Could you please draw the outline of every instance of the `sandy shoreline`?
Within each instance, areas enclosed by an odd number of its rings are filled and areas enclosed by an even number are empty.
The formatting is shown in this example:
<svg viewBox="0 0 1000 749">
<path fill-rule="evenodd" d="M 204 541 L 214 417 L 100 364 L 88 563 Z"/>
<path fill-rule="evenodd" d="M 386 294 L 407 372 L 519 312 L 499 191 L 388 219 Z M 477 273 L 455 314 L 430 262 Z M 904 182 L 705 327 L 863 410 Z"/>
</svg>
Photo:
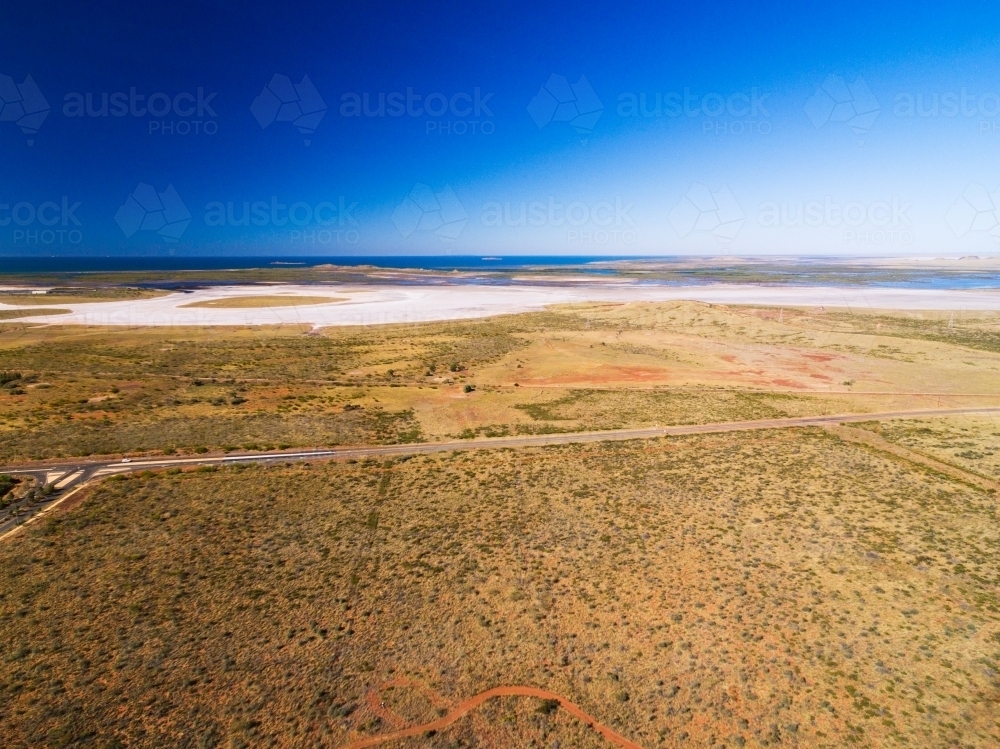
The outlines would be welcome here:
<svg viewBox="0 0 1000 749">
<path fill-rule="evenodd" d="M 1000 311 L 1000 290 L 958 290 L 852 287 L 804 287 L 720 284 L 689 286 L 643 286 L 597 285 L 582 287 L 504 286 L 453 285 L 445 286 L 349 286 L 332 284 L 328 285 L 246 286 L 217 287 L 147 299 L 57 305 L 71 313 L 57 316 L 27 316 L 16 319 L 20 322 L 106 326 L 233 326 L 287 324 L 307 324 L 319 327 L 409 323 L 476 318 L 538 310 L 553 304 L 592 302 L 634 302 L 697 301 L 715 304 L 822 307 L 857 309 Z M 318 305 L 233 309 L 189 306 L 193 304 L 236 296 L 272 296 L 276 294 L 310 296 L 321 294 L 346 298 L 346 301 Z M 0 304 L 0 311 L 18 308 L 16 304 Z"/>
</svg>

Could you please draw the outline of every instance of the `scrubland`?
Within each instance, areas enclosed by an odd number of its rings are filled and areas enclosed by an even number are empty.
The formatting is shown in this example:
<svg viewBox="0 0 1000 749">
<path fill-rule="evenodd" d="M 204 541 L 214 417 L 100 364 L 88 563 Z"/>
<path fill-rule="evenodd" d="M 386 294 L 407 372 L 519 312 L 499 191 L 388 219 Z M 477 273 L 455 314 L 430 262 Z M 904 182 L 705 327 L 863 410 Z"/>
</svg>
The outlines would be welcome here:
<svg viewBox="0 0 1000 749">
<path fill-rule="evenodd" d="M 0 746 L 339 747 L 438 719 L 470 697 L 501 684 L 551 690 L 640 747 L 990 747 L 1000 744 L 1000 537 L 995 481 L 1000 478 L 1000 427 L 988 416 L 864 422 L 847 430 L 791 429 L 541 448 L 465 451 L 399 459 L 148 472 L 96 482 L 0 546 Z M 584 305 L 479 321 L 365 328 L 103 329 L 0 323 L 0 462 L 94 454 L 171 453 L 399 442 L 1000 403 L 1000 317 L 985 315 L 807 311 L 684 304 Z M 449 726 L 384 744 L 396 747 L 603 747 L 609 742 L 556 704 L 529 696 L 491 699 Z M 37 490 L 0 476 L 0 495 Z"/>
<path fill-rule="evenodd" d="M 1000 318 L 994 315 L 844 313 L 673 303 L 576 305 L 539 313 L 462 322 L 344 329 L 283 326 L 218 329 L 122 329 L 0 323 L 0 353 L 4 369 L 22 373 L 22 382 L 0 389 L 0 461 L 84 456 L 375 443 L 588 430 L 892 409 L 990 404 L 1000 395 Z"/>
<path fill-rule="evenodd" d="M 944 419 L 924 419 L 896 422 L 873 422 L 862 425 L 891 442 L 981 476 L 1000 481 L 1000 417 L 983 415 L 985 416 L 957 416 Z"/>
<path fill-rule="evenodd" d="M 69 313 L 70 309 L 29 307 L 31 308 L 5 309 L 0 309 L 0 322 L 12 320 L 16 320 L 20 318 L 42 316 L 56 316 Z"/>
<path fill-rule="evenodd" d="M 168 293 L 160 290 L 131 287 L 107 286 L 98 287 L 55 286 L 37 290 L 32 294 L 30 289 L 16 290 L 0 290 L 0 304 L 21 306 L 70 304 L 75 303 L 94 303 L 129 300 L 141 300 L 161 296 Z M 32 314 L 39 314 L 36 309 Z"/>
<path fill-rule="evenodd" d="M 635 442 L 449 454 L 403 460 L 159 473 L 103 482 L 79 505 L 40 523 L 0 549 L 0 659 L 0 741 L 3 745 L 254 746 L 340 745 L 394 729 L 375 708 L 388 708 L 404 724 L 428 722 L 462 699 L 499 684 L 525 684 L 553 690 L 641 746 L 993 746 L 1000 742 L 1000 555 L 996 496 L 816 430 L 799 429 Z M 606 746 L 591 729 L 534 699 L 495 699 L 445 730 L 392 744 L 398 746 Z M 399 678 L 411 685 L 378 692 L 380 686 Z"/>
</svg>

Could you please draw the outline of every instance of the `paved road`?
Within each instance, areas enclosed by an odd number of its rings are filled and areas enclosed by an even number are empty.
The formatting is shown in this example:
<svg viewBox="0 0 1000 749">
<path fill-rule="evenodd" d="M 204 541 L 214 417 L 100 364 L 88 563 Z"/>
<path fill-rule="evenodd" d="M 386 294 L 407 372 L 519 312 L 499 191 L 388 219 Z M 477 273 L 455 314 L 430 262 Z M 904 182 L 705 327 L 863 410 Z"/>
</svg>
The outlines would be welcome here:
<svg viewBox="0 0 1000 749">
<path fill-rule="evenodd" d="M 58 463 L 38 463 L 0 468 L 0 473 L 35 476 L 42 483 L 53 486 L 56 492 L 39 510 L 58 502 L 74 489 L 93 479 L 115 474 L 152 469 L 247 462 L 261 463 L 326 459 L 344 459 L 423 454 L 459 450 L 510 448 L 653 438 L 657 437 L 813 426 L 877 420 L 914 418 L 970 414 L 1000 414 L 1000 407 L 985 407 L 926 409 L 823 416 L 813 416 L 691 425 L 464 440 L 442 442 L 275 452 L 234 452 L 224 455 L 207 455 L 195 457 L 167 457 L 148 459 L 137 459 L 127 463 L 119 461 L 81 461 Z M 0 539 L 15 526 L 12 520 L 0 525 Z"/>
</svg>

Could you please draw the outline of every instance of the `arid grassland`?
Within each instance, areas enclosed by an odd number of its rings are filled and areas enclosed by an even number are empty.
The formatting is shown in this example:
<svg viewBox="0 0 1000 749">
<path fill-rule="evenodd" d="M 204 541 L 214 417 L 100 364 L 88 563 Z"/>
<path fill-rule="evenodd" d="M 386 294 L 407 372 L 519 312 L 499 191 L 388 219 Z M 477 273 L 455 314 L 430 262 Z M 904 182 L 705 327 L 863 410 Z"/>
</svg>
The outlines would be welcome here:
<svg viewBox="0 0 1000 749">
<path fill-rule="evenodd" d="M 101 483 L 77 506 L 55 514 L 0 547 L 0 746 L 333 746 L 436 718 L 461 700 L 494 686 L 523 684 L 552 690 L 641 746 L 988 747 L 1000 743 L 1000 536 L 996 495 L 818 430 L 789 430 L 509 451 L 461 452 L 402 460 L 151 473 Z M 395 747 L 608 746 L 594 731 L 539 699 L 512 697 L 489 702 L 444 730 L 385 745 Z"/>
<path fill-rule="evenodd" d="M 982 476 L 1000 480 L 1000 418 L 987 416 L 965 416 L 943 419 L 924 419 L 902 422 L 867 423 L 863 425 L 891 442 Z"/>
<path fill-rule="evenodd" d="M 70 313 L 69 309 L 29 307 L 24 308 L 12 309 L 0 309 L 0 321 L 4 321 L 15 320 L 20 318 L 38 316 L 42 315 L 47 316 L 55 316 Z"/>
<path fill-rule="evenodd" d="M 59 304 L 90 303 L 146 299 L 161 296 L 167 292 L 149 289 L 109 286 L 96 288 L 92 287 L 55 286 L 33 291 L 42 293 L 31 293 L 30 289 L 16 291 L 0 290 L 0 304 L 21 306 L 38 305 L 54 306 Z M 37 309 L 33 314 L 38 314 Z"/>
<path fill-rule="evenodd" d="M 0 370 L 19 375 L 0 387 L 0 462 L 82 456 L 365 444 L 602 429 L 893 409 L 995 404 L 1000 396 L 1000 316 L 989 314 L 856 313 L 731 307 L 693 303 L 576 305 L 539 313 L 451 323 L 312 330 L 305 326 L 119 329 L 0 322 Z"/>
</svg>

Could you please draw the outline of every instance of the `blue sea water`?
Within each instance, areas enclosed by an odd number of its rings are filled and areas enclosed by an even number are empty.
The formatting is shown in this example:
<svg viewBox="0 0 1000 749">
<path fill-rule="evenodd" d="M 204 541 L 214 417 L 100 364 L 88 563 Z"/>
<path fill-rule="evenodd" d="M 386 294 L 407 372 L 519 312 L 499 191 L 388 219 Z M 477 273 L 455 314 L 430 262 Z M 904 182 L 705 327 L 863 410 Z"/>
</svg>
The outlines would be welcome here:
<svg viewBox="0 0 1000 749">
<path fill-rule="evenodd" d="M 599 262 L 642 259 L 647 258 L 614 256 L 520 256 L 498 257 L 463 256 L 380 256 L 228 257 L 191 256 L 119 257 L 66 257 L 56 256 L 6 257 L 0 256 L 0 274 L 16 274 L 62 272 L 76 273 L 126 271 L 140 272 L 147 271 L 213 270 L 288 267 L 305 267 L 326 264 L 345 266 L 373 266 L 389 269 L 460 270 L 516 270 L 539 266 L 556 267 L 584 265 Z"/>
</svg>

